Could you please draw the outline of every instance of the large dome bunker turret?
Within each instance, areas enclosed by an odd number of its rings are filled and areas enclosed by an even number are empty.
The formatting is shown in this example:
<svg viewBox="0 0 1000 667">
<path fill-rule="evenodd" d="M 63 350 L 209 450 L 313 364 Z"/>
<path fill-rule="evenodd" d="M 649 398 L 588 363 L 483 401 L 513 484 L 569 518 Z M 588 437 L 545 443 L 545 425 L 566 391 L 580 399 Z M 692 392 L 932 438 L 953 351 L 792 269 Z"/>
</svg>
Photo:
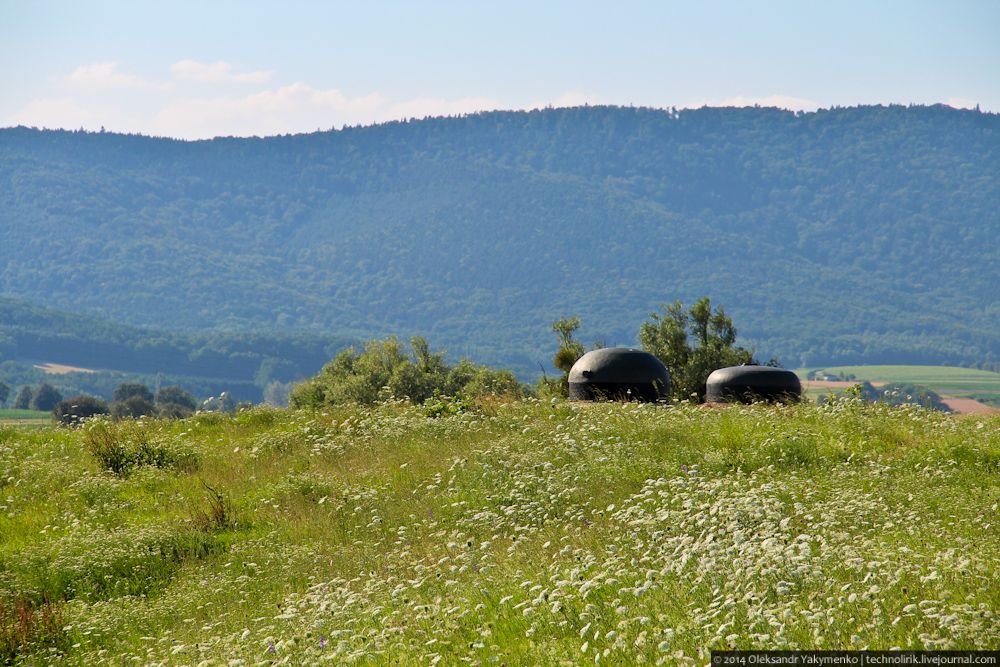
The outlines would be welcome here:
<svg viewBox="0 0 1000 667">
<path fill-rule="evenodd" d="M 784 402 L 798 401 L 802 393 L 801 383 L 797 375 L 790 370 L 774 367 L 754 365 L 742 365 L 723 368 L 713 371 L 708 377 L 706 383 L 706 403 L 721 403 L 730 402 L 751 403 L 755 401 Z"/>
<path fill-rule="evenodd" d="M 631 348 L 613 347 L 594 350 L 583 355 L 571 368 L 568 379 L 568 391 L 570 400 L 633 400 L 647 402 L 654 402 L 668 399 L 670 391 L 670 374 L 660 359 L 649 353 Z"/>
</svg>

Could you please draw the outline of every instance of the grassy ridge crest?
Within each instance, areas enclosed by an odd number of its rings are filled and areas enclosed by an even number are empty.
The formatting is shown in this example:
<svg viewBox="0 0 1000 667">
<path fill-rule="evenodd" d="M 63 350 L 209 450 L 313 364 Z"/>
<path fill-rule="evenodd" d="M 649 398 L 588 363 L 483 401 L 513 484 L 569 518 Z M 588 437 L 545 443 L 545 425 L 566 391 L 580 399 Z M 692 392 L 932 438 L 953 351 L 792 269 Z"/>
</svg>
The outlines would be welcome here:
<svg viewBox="0 0 1000 667">
<path fill-rule="evenodd" d="M 597 661 L 701 664 L 712 647 L 992 648 L 1000 631 L 997 522 L 1000 499 L 1000 417 L 950 417 L 921 409 L 839 402 L 826 406 L 663 407 L 527 401 L 483 403 L 466 412 L 435 417 L 404 402 L 312 412 L 256 409 L 233 416 L 209 414 L 178 422 L 103 425 L 113 437 L 191 452 L 197 466 L 137 465 L 114 474 L 88 452 L 87 430 L 0 430 L 0 600 L 30 599 L 44 589 L 59 603 L 66 634 L 17 647 L 19 659 L 57 664 L 190 664 L 265 661 L 455 664 L 461 661 L 551 664 Z"/>
</svg>

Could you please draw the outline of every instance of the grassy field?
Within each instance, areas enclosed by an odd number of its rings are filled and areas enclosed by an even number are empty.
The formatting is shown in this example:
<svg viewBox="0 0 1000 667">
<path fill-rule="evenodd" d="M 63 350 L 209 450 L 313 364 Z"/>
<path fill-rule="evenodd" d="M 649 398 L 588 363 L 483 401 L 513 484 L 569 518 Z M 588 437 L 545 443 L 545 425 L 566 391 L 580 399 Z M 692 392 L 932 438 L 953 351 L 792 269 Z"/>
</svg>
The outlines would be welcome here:
<svg viewBox="0 0 1000 667">
<path fill-rule="evenodd" d="M 860 381 L 915 384 L 926 386 L 943 395 L 972 398 L 1000 407 L 1000 373 L 959 367 L 906 365 L 872 365 L 870 366 L 845 366 L 797 369 L 796 371 L 803 380 L 811 370 L 823 370 L 831 374 L 847 375 L 852 374 Z"/>
<path fill-rule="evenodd" d="M 52 422 L 52 412 L 15 409 L 0 408 L 0 424 L 10 423 L 33 424 L 47 424 Z"/>
<path fill-rule="evenodd" d="M 405 403 L 315 413 L 257 409 L 232 417 L 206 414 L 183 422 L 95 423 L 79 430 L 0 428 L 0 663 L 85 665 L 424 664 L 704 664 L 711 648 L 995 648 L 1000 631 L 1000 417 L 954 417 L 922 410 L 842 402 L 824 406 L 702 408 L 524 402 L 484 405 L 472 412 L 434 418 Z"/>
</svg>

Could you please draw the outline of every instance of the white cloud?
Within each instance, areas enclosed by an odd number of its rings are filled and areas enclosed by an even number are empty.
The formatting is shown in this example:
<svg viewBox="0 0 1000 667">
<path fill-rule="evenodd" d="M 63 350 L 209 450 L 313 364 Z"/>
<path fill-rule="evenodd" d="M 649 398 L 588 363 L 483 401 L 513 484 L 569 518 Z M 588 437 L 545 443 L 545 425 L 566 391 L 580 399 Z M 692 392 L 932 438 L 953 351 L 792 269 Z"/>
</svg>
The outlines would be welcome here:
<svg viewBox="0 0 1000 667">
<path fill-rule="evenodd" d="M 126 88 L 150 90 L 167 88 L 166 84 L 160 84 L 148 81 L 136 75 L 123 73 L 117 70 L 119 63 L 114 61 L 105 61 L 77 67 L 68 77 L 68 81 L 75 86 L 90 88 Z"/>
<path fill-rule="evenodd" d="M 213 63 L 204 63 L 186 58 L 171 65 L 170 70 L 177 79 L 207 83 L 240 83 L 244 84 L 263 83 L 270 79 L 271 71 L 257 71 L 241 73 L 233 73 L 233 66 L 229 63 L 221 60 Z"/>
<path fill-rule="evenodd" d="M 100 119 L 97 113 L 68 98 L 34 100 L 15 113 L 3 119 L 3 126 L 11 126 L 22 125 L 36 127 L 56 129 L 60 128 L 69 129 L 75 129 L 82 127 L 90 130 L 100 126 Z"/>
<path fill-rule="evenodd" d="M 334 127 L 415 118 L 458 115 L 500 109 L 527 108 L 519 105 L 506 105 L 493 97 L 473 96 L 452 99 L 440 97 L 421 97 L 396 101 L 376 92 L 354 97 L 349 96 L 338 89 L 316 89 L 303 82 L 296 83 L 241 96 L 190 97 L 175 100 L 155 114 L 150 131 L 162 135 L 193 139 L 220 136 L 267 135 L 306 132 Z M 596 103 L 596 98 L 572 91 L 528 108 L 577 106 L 587 103 Z"/>
<path fill-rule="evenodd" d="M 271 73 L 264 71 L 239 73 L 225 60 L 207 64 L 186 58 L 171 65 L 172 81 L 155 83 L 122 71 L 115 60 L 77 67 L 63 82 L 72 84 L 59 95 L 37 100 L 2 121 L 13 124 L 98 130 L 102 125 L 113 131 L 125 131 L 198 140 L 218 136 L 265 136 L 413 118 L 452 116 L 492 110 L 579 106 L 600 103 L 595 96 L 574 90 L 531 104 L 505 102 L 488 96 L 442 97 L 432 95 L 396 100 L 378 92 L 352 96 L 336 88 L 320 89 L 301 81 L 282 86 L 261 88 Z M 238 94 L 225 84 L 248 84 L 252 92 Z M 135 96 L 134 90 L 158 93 Z"/>
<path fill-rule="evenodd" d="M 244 96 L 231 96 L 207 98 L 188 98 L 175 101 L 155 115 L 153 123 L 155 133 L 186 138 L 205 138 L 230 135 L 245 136 L 304 132 L 346 124 L 370 122 L 377 117 L 388 101 L 378 93 L 350 98 L 337 89 L 319 90 L 298 81 L 293 84 Z"/>
</svg>

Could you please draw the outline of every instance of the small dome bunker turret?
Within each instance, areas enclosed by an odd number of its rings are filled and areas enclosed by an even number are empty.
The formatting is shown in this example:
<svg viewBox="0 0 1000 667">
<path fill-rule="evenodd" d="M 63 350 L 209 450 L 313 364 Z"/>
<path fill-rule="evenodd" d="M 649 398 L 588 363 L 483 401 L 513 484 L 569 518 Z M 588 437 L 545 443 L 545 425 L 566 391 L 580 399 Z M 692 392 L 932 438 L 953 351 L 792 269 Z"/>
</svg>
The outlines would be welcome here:
<svg viewBox="0 0 1000 667">
<path fill-rule="evenodd" d="M 786 369 L 755 365 L 743 365 L 718 369 L 710 374 L 706 382 L 706 403 L 738 402 L 747 404 L 756 401 L 789 402 L 797 401 L 802 394 L 801 382 L 795 373 Z"/>
<path fill-rule="evenodd" d="M 670 378 L 668 370 L 658 358 L 647 352 L 629 348 L 616 347 L 594 350 L 583 355 L 571 368 L 568 379 L 569 384 L 568 391 L 570 400 L 634 400 L 646 402 L 653 402 L 668 399 L 670 391 Z"/>
</svg>

